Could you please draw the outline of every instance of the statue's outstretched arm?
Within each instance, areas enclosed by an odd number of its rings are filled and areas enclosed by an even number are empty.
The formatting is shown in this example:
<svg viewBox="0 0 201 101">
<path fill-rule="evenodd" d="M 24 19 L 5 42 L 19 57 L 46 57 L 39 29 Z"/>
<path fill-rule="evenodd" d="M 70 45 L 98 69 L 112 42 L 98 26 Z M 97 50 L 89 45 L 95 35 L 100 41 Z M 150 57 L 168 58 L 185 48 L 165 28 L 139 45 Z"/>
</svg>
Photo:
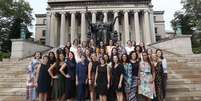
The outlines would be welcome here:
<svg viewBox="0 0 201 101">
<path fill-rule="evenodd" d="M 120 16 L 116 16 L 113 22 L 112 21 L 112 25 L 113 27 L 116 21 L 119 17 Z"/>
</svg>

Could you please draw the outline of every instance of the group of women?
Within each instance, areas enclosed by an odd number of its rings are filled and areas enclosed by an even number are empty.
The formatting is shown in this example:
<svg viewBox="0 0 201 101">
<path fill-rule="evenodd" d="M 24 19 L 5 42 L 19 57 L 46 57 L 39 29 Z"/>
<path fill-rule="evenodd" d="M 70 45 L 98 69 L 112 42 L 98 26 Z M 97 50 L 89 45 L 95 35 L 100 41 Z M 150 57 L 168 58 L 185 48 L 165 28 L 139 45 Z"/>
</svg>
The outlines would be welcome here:
<svg viewBox="0 0 201 101">
<path fill-rule="evenodd" d="M 98 100 L 103 101 L 164 101 L 165 99 L 166 86 L 167 74 L 167 64 L 166 60 L 163 56 L 163 52 L 159 49 L 155 51 L 149 48 L 147 50 L 144 43 L 140 42 L 138 46 L 136 43 L 129 40 L 127 43 L 127 46 L 121 46 L 120 42 L 113 43 L 112 39 L 107 46 L 102 42 L 99 43 L 99 46 L 96 46 L 94 41 L 90 39 L 90 42 L 82 42 L 80 46 L 78 43 L 78 40 L 74 40 L 73 45 L 68 41 L 67 44 L 64 48 L 58 48 L 55 52 L 51 52 L 47 55 L 42 56 L 40 52 L 36 52 L 34 55 L 34 58 L 31 63 L 27 69 L 28 76 L 27 85 L 27 99 L 33 101 L 66 101 L 64 100 L 73 101 L 84 101 L 87 99 L 94 101 Z"/>
</svg>

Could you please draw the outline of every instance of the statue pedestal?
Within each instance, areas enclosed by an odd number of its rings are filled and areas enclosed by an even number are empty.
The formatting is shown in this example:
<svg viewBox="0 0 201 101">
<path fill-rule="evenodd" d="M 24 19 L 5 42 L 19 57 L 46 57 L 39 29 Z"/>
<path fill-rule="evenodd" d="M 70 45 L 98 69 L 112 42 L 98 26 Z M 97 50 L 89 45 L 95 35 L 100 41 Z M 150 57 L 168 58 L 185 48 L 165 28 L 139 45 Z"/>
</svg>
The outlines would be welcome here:
<svg viewBox="0 0 201 101">
<path fill-rule="evenodd" d="M 36 51 L 41 51 L 39 52 L 43 51 L 46 51 L 50 49 L 51 49 L 51 47 L 43 45 L 36 43 L 23 39 L 11 39 L 12 43 L 11 58 L 12 59 L 16 59 L 25 58 L 33 55 Z"/>
</svg>

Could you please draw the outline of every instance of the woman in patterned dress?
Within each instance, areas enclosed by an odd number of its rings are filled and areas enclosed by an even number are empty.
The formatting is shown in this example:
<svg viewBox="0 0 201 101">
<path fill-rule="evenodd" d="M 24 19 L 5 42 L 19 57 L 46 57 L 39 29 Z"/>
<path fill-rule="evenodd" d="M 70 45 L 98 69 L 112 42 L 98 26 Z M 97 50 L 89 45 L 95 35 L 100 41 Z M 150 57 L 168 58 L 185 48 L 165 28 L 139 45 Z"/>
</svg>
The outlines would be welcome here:
<svg viewBox="0 0 201 101">
<path fill-rule="evenodd" d="M 129 60 L 128 61 L 128 57 L 127 54 L 123 54 L 121 58 L 122 63 L 124 67 L 124 85 L 126 86 L 124 86 L 126 97 L 126 101 L 136 101 L 137 99 L 135 95 L 136 95 L 136 91 L 135 86 L 136 83 L 133 75 L 133 68 Z"/>
<path fill-rule="evenodd" d="M 154 101 L 163 101 L 163 97 L 164 99 L 163 94 L 164 96 L 163 91 L 163 87 L 162 89 L 163 85 L 163 73 L 164 75 L 163 70 L 162 63 L 159 59 L 156 54 L 152 54 L 153 63 L 155 70 L 156 75 L 155 82 L 156 97 Z"/>
<path fill-rule="evenodd" d="M 163 55 L 163 54 L 162 50 L 158 49 L 156 51 L 157 57 L 160 59 L 158 60 L 162 62 L 163 72 L 164 73 L 163 76 L 163 93 L 164 95 L 163 96 L 165 100 L 166 94 L 166 90 L 168 75 L 168 71 L 167 60 L 166 59 Z"/>
<path fill-rule="evenodd" d="M 147 100 L 145 101 L 149 101 L 153 100 L 153 99 L 155 95 L 155 86 L 154 88 L 155 72 L 154 67 L 153 67 L 151 62 L 150 61 L 148 57 L 148 55 L 146 51 L 145 51 L 143 52 L 142 53 L 143 61 L 140 61 L 139 70 L 139 74 L 140 80 L 138 92 L 140 95 L 144 95 L 142 96 Z"/>
<path fill-rule="evenodd" d="M 133 80 L 134 78 L 133 83 L 133 90 L 135 93 L 133 95 L 135 99 L 134 101 L 138 101 L 137 96 L 138 89 L 138 85 L 139 73 L 138 75 L 139 71 L 139 61 L 137 52 L 132 51 L 129 56 L 130 56 L 130 62 L 132 66 L 132 70 Z"/>
<path fill-rule="evenodd" d="M 29 66 L 28 65 L 27 71 L 28 75 L 27 82 L 27 90 L 26 99 L 29 101 L 35 101 L 37 100 L 37 96 L 36 87 L 37 86 L 36 83 L 37 85 L 36 79 L 36 75 L 37 67 L 41 62 L 40 60 L 42 55 L 41 54 L 40 52 L 35 52 L 34 57 L 34 58 Z"/>
</svg>

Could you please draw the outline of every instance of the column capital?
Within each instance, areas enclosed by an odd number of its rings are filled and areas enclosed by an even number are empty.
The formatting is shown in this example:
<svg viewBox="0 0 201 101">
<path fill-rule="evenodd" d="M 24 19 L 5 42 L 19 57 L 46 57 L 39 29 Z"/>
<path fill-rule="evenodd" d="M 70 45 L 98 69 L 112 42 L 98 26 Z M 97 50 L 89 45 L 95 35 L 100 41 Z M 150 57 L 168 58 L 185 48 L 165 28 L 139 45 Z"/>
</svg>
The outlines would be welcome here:
<svg viewBox="0 0 201 101">
<path fill-rule="evenodd" d="M 150 10 L 146 9 L 142 11 L 144 11 L 144 13 L 150 13 Z"/>
<path fill-rule="evenodd" d="M 69 13 L 71 14 L 75 14 L 77 12 L 75 11 L 70 11 Z"/>
<path fill-rule="evenodd" d="M 87 12 L 85 11 L 80 11 L 81 14 L 85 14 Z"/>
<path fill-rule="evenodd" d="M 105 10 L 101 11 L 104 13 L 108 13 L 110 11 Z"/>
<path fill-rule="evenodd" d="M 140 12 L 140 10 L 138 9 L 134 9 L 133 12 L 136 13 Z"/>
<path fill-rule="evenodd" d="M 58 13 L 56 12 L 51 12 L 51 15 L 56 15 Z"/>
<path fill-rule="evenodd" d="M 89 12 L 96 14 L 98 12 L 94 10 Z"/>
<path fill-rule="evenodd" d="M 59 14 L 64 15 L 67 13 L 63 11 L 62 11 L 60 12 L 59 13 Z"/>
<path fill-rule="evenodd" d="M 130 12 L 130 10 L 123 10 L 124 13 L 126 13 Z"/>
<path fill-rule="evenodd" d="M 113 10 L 113 13 L 119 13 L 121 11 L 117 10 Z"/>
</svg>

